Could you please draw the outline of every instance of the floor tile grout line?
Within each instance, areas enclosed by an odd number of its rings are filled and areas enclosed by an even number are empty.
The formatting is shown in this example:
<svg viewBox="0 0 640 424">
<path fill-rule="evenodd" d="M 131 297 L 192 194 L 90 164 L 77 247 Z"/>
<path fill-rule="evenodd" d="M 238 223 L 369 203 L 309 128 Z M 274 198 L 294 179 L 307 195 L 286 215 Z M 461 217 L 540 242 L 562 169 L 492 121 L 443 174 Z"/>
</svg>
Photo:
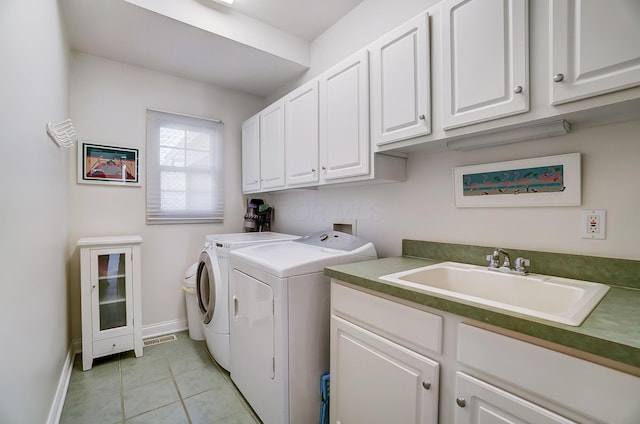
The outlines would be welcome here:
<svg viewBox="0 0 640 424">
<path fill-rule="evenodd" d="M 122 424 L 126 424 L 126 418 L 124 400 L 123 374 L 122 361 L 122 354 L 119 354 L 118 359 L 119 378 L 120 382 L 120 400 L 121 404 Z"/>
<path fill-rule="evenodd" d="M 230 376 L 230 372 L 222 368 L 213 357 L 209 350 L 205 346 L 204 341 L 200 341 L 201 345 L 205 352 L 208 356 L 214 365 L 218 370 L 222 376 L 226 383 L 232 390 L 234 394 L 244 408 L 250 415 L 256 423 L 261 423 L 261 421 L 251 407 L 234 383 Z"/>
<path fill-rule="evenodd" d="M 176 380 L 175 377 L 173 370 L 171 367 L 170 363 L 170 361 L 168 365 L 171 378 L 172 380 L 179 397 L 179 400 L 185 412 L 189 424 L 193 424 L 189 413 L 185 403 L 183 397 Z"/>
</svg>

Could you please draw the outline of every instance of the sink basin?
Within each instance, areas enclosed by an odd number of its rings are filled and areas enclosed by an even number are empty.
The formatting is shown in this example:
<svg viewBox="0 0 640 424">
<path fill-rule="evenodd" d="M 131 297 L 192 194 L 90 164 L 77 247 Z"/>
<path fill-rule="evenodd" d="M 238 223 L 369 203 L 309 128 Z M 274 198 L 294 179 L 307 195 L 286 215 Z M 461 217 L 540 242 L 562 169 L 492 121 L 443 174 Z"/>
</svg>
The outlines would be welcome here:
<svg viewBox="0 0 640 424">
<path fill-rule="evenodd" d="M 438 264 L 386 275 L 379 278 L 394 285 L 416 291 L 438 296 L 451 297 L 573 326 L 579 326 L 586 318 L 610 289 L 607 285 L 591 282 L 537 274 L 518 275 L 492 271 L 480 266 L 451 262 L 446 262 Z"/>
</svg>

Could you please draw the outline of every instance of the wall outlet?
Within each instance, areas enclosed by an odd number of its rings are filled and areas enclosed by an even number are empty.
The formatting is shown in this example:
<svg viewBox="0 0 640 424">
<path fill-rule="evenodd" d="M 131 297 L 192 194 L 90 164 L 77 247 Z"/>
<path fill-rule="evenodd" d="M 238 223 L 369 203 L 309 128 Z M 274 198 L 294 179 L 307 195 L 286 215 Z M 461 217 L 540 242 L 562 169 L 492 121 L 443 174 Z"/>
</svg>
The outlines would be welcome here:
<svg viewBox="0 0 640 424">
<path fill-rule="evenodd" d="M 605 239 L 606 219 L 606 210 L 582 210 L 580 225 L 581 227 L 581 237 L 588 239 Z"/>
</svg>

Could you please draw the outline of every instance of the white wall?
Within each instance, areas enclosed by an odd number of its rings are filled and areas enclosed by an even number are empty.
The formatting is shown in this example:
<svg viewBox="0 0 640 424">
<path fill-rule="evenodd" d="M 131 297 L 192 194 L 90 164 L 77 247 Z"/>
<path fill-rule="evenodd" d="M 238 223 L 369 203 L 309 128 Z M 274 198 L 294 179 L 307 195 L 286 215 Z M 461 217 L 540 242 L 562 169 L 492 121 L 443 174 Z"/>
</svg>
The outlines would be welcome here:
<svg viewBox="0 0 640 424">
<path fill-rule="evenodd" d="M 229 91 L 224 89 L 131 66 L 84 54 L 73 53 L 71 64 L 71 114 L 80 138 L 85 141 L 140 148 L 142 163 L 145 159 L 146 125 L 146 108 L 224 121 L 225 155 L 225 224 L 146 225 L 144 175 L 142 188 L 77 184 L 75 151 L 69 171 L 70 191 L 70 246 L 74 251 L 71 263 L 71 310 L 73 339 L 79 339 L 81 334 L 79 272 L 79 253 L 75 245 L 79 238 L 89 236 L 136 234 L 143 236 L 142 255 L 142 308 L 143 326 L 186 320 L 183 292 L 180 287 L 187 266 L 197 261 L 206 234 L 236 232 L 242 231 L 243 216 L 245 208 L 241 194 L 240 151 L 241 122 L 256 112 L 262 99 Z"/>
<path fill-rule="evenodd" d="M 273 230 L 284 232 L 303 233 L 329 227 L 335 218 L 357 219 L 358 234 L 375 242 L 381 256 L 393 256 L 401 254 L 401 239 L 412 239 L 528 249 L 640 260 L 640 226 L 636 224 L 640 211 L 637 174 L 640 157 L 640 120 L 586 129 L 561 137 L 465 152 L 411 153 L 408 159 L 407 182 L 348 187 L 338 187 L 306 192 L 300 191 L 270 195 L 269 200 L 276 208 L 277 220 Z M 582 207 L 496 208 L 456 208 L 453 199 L 452 168 L 459 166 L 568 153 L 582 152 Z M 589 240 L 578 237 L 581 209 L 607 209 L 607 240 Z"/>
<path fill-rule="evenodd" d="M 68 118 L 68 47 L 62 31 L 57 2 L 46 0 L 23 1 L 19 0 L 5 0 L 0 3 L 0 109 L 2 113 L 0 128 L 0 195 L 2 199 L 0 226 L 0 267 L 2 274 L 0 281 L 0 321 L 2 340 L 0 352 L 0 423 L 45 423 L 52 405 L 69 346 L 67 295 L 67 273 L 68 151 L 57 147 L 45 134 L 45 123 L 56 123 Z"/>
<path fill-rule="evenodd" d="M 402 183 L 288 192 L 270 195 L 269 202 L 276 207 L 277 219 L 273 230 L 284 232 L 305 233 L 330 226 L 335 218 L 357 219 L 358 234 L 375 242 L 381 256 L 399 255 L 403 238 L 573 253 L 634 259 L 640 259 L 640 226 L 635 222 L 640 214 L 640 198 L 637 187 L 637 168 L 640 157 L 640 145 L 637 141 L 640 130 L 640 121 L 631 122 L 579 130 L 567 136 L 475 151 L 434 153 L 411 153 L 408 159 L 408 179 Z M 582 179 L 583 201 L 581 207 L 500 208 L 456 209 L 453 202 L 452 171 L 453 167 L 559 154 L 582 152 Z M 301 80 L 309 79 L 431 5 L 432 1 L 387 2 L 383 0 L 366 0 L 312 43 L 312 67 Z M 581 209 L 607 209 L 607 240 L 588 240 L 579 238 L 579 219 Z M 297 81 L 270 96 L 271 101 L 294 88 Z"/>
<path fill-rule="evenodd" d="M 339 21 L 335 25 L 312 41 L 311 46 L 310 69 L 299 78 L 282 87 L 268 97 L 266 104 L 269 104 L 291 91 L 303 83 L 315 77 L 335 64 L 344 59 L 409 19 L 437 4 L 441 0 L 406 0 L 391 2 L 387 0 L 365 0 Z"/>
</svg>

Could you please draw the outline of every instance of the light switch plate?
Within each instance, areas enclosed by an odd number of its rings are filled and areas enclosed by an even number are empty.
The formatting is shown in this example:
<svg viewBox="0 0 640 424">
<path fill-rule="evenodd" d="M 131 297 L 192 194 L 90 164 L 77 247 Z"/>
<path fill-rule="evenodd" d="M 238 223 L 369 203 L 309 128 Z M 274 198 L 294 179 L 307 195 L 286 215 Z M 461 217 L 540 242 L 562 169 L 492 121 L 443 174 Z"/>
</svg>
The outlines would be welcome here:
<svg viewBox="0 0 640 424">
<path fill-rule="evenodd" d="M 606 210 L 582 210 L 581 213 L 580 227 L 581 231 L 581 237 L 587 239 L 606 239 Z"/>
</svg>

